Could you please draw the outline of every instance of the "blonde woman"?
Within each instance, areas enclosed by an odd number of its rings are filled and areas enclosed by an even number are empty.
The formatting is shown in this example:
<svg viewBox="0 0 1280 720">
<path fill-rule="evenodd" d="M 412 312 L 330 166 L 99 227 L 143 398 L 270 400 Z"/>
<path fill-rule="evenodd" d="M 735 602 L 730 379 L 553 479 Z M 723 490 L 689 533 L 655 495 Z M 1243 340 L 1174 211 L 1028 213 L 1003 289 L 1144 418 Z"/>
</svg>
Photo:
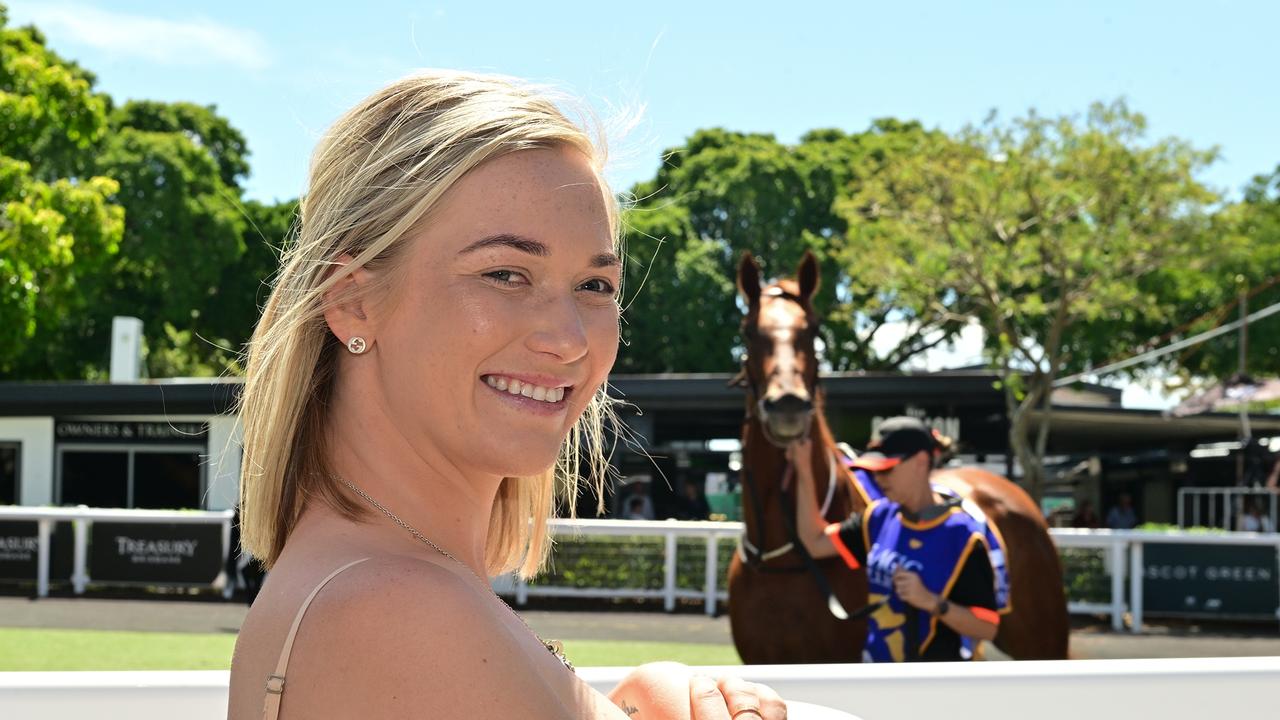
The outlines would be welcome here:
<svg viewBox="0 0 1280 720">
<path fill-rule="evenodd" d="M 542 92 L 504 78 L 437 71 L 401 80 L 367 98 L 338 121 L 316 149 L 297 231 L 251 343 L 242 409 L 245 445 L 242 478 L 243 545 L 271 571 L 239 634 L 232 667 L 229 718 L 690 718 L 720 720 L 785 718 L 786 708 L 772 690 L 738 680 L 702 678 L 673 663 L 639 667 L 606 698 L 579 680 L 553 643 L 543 641 L 491 591 L 487 578 L 510 570 L 532 576 L 545 559 L 554 486 L 577 478 L 579 457 L 590 458 L 588 473 L 599 479 L 604 462 L 599 444 L 609 402 L 603 388 L 618 345 L 618 208 L 603 178 L 598 147 Z"/>
</svg>

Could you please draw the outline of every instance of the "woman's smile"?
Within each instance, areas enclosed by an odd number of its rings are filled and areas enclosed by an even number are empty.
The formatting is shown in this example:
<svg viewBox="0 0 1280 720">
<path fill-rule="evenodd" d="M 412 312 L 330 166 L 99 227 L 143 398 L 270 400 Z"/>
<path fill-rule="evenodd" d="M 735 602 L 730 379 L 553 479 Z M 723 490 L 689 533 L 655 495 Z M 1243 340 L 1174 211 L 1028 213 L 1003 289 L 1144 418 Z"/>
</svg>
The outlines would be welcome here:
<svg viewBox="0 0 1280 720">
<path fill-rule="evenodd" d="M 484 385 L 511 406 L 525 412 L 546 416 L 555 416 L 563 413 L 568 407 L 568 398 L 573 391 L 573 384 L 542 377 L 523 375 L 489 374 L 481 377 Z"/>
</svg>

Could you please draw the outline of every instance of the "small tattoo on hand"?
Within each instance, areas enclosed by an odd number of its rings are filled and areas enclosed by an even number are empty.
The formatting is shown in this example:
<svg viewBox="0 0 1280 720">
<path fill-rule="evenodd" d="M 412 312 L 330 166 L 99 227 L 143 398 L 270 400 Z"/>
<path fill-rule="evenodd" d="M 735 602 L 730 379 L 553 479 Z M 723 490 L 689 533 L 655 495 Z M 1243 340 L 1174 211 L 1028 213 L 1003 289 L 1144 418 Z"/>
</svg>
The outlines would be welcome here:
<svg viewBox="0 0 1280 720">
<path fill-rule="evenodd" d="M 627 717 L 631 717 L 638 713 L 638 708 L 630 705 L 627 701 L 623 700 L 620 706 L 621 710 L 629 716 Z"/>
</svg>

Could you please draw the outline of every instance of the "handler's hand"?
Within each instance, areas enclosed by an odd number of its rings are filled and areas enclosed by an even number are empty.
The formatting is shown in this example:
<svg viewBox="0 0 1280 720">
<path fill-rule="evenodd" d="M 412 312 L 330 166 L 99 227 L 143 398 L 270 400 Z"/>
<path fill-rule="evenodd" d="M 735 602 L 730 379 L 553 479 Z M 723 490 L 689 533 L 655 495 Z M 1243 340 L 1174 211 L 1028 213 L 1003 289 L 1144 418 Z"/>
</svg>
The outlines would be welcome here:
<svg viewBox="0 0 1280 720">
<path fill-rule="evenodd" d="M 806 436 L 789 444 L 785 451 L 789 463 L 793 466 L 798 477 L 806 482 L 812 478 L 812 440 Z"/>
<path fill-rule="evenodd" d="M 893 578 L 894 592 L 906 603 L 921 610 L 932 611 L 937 605 L 939 598 L 927 589 L 917 573 L 899 567 L 894 573 Z"/>
<path fill-rule="evenodd" d="M 777 693 L 765 685 L 747 682 L 739 678 L 728 676 L 717 679 L 695 675 L 690 678 L 690 716 L 692 720 L 785 720 L 787 716 L 786 706 Z"/>
</svg>

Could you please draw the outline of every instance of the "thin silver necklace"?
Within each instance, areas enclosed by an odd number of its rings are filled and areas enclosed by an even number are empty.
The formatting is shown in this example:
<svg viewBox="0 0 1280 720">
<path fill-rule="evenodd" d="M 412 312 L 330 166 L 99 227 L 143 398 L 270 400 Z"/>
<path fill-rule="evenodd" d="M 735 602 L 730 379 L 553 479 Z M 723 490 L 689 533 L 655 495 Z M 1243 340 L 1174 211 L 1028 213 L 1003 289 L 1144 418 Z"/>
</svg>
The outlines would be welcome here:
<svg viewBox="0 0 1280 720">
<path fill-rule="evenodd" d="M 485 586 L 490 587 L 489 583 L 482 580 L 470 567 L 436 544 L 417 530 L 402 520 L 356 485 L 333 473 L 332 477 L 345 485 L 414 537 L 464 569 L 473 577 Z M 494 597 L 522 624 L 528 629 L 531 634 L 571 672 L 577 672 L 564 653 L 562 643 L 557 640 L 544 640 L 532 628 L 507 602 L 494 592 Z"/>
</svg>

